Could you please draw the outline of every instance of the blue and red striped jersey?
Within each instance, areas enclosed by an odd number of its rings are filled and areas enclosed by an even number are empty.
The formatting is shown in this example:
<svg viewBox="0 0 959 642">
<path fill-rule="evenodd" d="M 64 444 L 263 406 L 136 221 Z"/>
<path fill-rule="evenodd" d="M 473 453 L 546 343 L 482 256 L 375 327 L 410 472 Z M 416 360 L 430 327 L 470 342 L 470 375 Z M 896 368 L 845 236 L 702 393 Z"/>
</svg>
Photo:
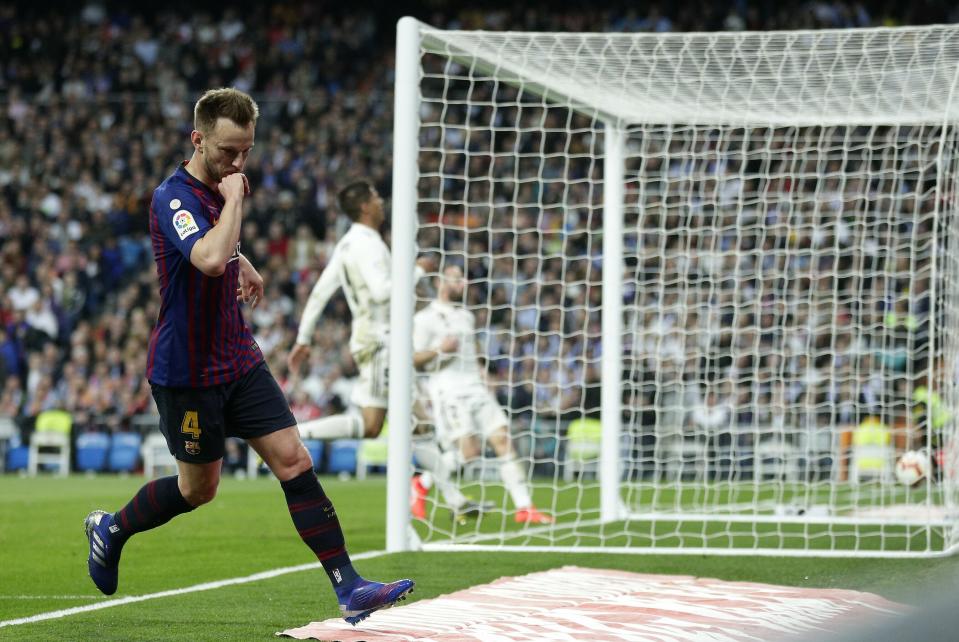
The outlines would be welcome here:
<svg viewBox="0 0 959 642">
<path fill-rule="evenodd" d="M 216 224 L 225 201 L 222 196 L 188 173 L 183 164 L 154 191 L 149 218 L 151 239 L 160 285 L 161 304 L 157 322 L 150 339 L 147 360 L 147 379 L 154 384 L 171 387 L 205 387 L 228 383 L 240 377 L 264 359 L 242 315 L 236 297 L 239 267 L 239 248 L 220 277 L 208 277 L 191 264 L 189 258 L 193 245 Z"/>
</svg>

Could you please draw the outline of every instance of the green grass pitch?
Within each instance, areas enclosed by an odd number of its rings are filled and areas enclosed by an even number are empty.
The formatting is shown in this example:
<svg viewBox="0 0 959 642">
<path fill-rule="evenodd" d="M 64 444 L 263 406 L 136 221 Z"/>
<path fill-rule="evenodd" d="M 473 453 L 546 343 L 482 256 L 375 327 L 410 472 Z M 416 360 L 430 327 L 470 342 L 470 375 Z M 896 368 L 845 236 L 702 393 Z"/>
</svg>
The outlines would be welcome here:
<svg viewBox="0 0 959 642">
<path fill-rule="evenodd" d="M 509 575 L 518 575 L 570 564 L 652 573 L 681 574 L 807 587 L 844 588 L 874 592 L 896 601 L 919 604 L 930 592 L 959 589 L 959 557 L 899 560 L 526 553 L 482 553 L 417 553 L 389 555 L 356 562 L 361 574 L 374 579 L 414 578 L 418 584 L 412 600 L 428 598 Z M 137 536 L 124 551 L 118 597 L 141 595 L 316 561 L 295 534 L 278 484 L 271 479 L 245 480 L 224 479 L 215 502 L 155 530 Z M 103 601 L 86 574 L 87 547 L 81 522 L 91 508 L 117 509 L 143 484 L 143 478 L 85 477 L 26 479 L 0 476 L 0 621 Z M 326 575 L 315 569 L 208 591 L 157 599 L 30 624 L 0 628 L 0 639 L 31 640 L 67 639 L 130 640 L 177 640 L 272 639 L 275 631 L 339 615 Z M 352 554 L 384 549 L 385 480 L 345 481 L 323 478 L 322 483 L 335 502 Z"/>
</svg>

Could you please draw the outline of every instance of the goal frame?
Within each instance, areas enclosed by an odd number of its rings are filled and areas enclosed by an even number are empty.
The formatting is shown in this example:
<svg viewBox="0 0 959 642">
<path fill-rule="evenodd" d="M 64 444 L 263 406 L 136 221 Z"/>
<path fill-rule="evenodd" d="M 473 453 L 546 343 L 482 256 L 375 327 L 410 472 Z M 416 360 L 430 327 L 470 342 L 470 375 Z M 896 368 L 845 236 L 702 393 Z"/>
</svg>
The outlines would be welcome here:
<svg viewBox="0 0 959 642">
<path fill-rule="evenodd" d="M 387 485 L 387 551 L 395 552 L 419 549 L 461 551 L 477 550 L 675 554 L 828 557 L 861 557 L 906 558 L 948 556 L 959 550 L 959 542 L 947 541 L 943 551 L 833 550 L 696 547 L 515 546 L 500 544 L 421 544 L 412 526 L 409 510 L 410 499 L 412 412 L 412 337 L 413 297 L 393 295 L 391 302 L 389 421 Z M 392 282 L 394 293 L 413 292 L 418 222 L 417 206 L 419 107 L 422 47 L 438 53 L 440 41 L 431 44 L 430 31 L 437 31 L 412 17 L 403 17 L 397 25 L 392 186 Z M 621 270 L 603 269 L 601 321 L 603 347 L 600 367 L 602 440 L 599 465 L 600 524 L 631 518 L 764 523 L 839 524 L 876 524 L 869 518 L 837 517 L 738 515 L 628 513 L 619 495 L 624 468 L 619 447 L 622 433 L 623 284 Z M 484 60 L 465 50 L 463 55 L 475 69 L 502 73 L 506 84 L 520 83 L 524 92 L 562 101 L 570 109 L 581 109 L 603 123 L 603 264 L 624 265 L 625 151 L 630 124 L 635 124 L 627 113 L 590 103 L 588 95 L 569 91 L 568 87 L 550 87 L 524 76 L 523 71 L 509 62 Z M 721 113 L 697 124 L 728 125 Z M 951 105 L 959 76 L 958 67 L 948 92 Z M 950 122 L 948 113 L 942 114 L 943 134 Z M 776 120 L 762 122 L 762 126 L 777 126 Z M 939 144 L 940 162 L 945 145 Z M 822 124 L 810 117 L 809 125 Z M 939 267 L 934 257 L 933 271 Z"/>
</svg>

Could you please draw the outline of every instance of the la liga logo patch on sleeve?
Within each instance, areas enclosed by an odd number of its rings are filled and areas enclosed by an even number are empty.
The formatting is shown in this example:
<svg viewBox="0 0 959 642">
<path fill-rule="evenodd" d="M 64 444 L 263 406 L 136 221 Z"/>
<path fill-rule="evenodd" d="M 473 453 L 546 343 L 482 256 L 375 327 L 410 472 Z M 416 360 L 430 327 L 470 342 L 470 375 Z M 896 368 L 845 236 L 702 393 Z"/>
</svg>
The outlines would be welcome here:
<svg viewBox="0 0 959 642">
<path fill-rule="evenodd" d="M 186 210 L 178 210 L 173 217 L 173 225 L 180 239 L 183 240 L 188 236 L 199 231 L 199 228 L 190 212 Z"/>
</svg>

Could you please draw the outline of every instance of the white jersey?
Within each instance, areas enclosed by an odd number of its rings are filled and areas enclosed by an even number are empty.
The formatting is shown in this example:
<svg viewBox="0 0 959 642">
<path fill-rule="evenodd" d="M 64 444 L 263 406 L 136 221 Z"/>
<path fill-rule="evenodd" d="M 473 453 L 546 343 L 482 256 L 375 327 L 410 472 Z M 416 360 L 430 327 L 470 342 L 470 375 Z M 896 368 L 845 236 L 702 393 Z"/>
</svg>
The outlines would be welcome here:
<svg viewBox="0 0 959 642">
<path fill-rule="evenodd" d="M 439 355 L 425 367 L 425 372 L 429 373 L 429 389 L 434 390 L 462 389 L 471 385 L 483 386 L 476 347 L 475 322 L 473 314 L 462 307 L 435 300 L 414 315 L 414 332 L 413 343 L 414 351 L 437 349 L 444 338 L 448 336 L 457 337 L 459 344 L 458 349 L 452 353 Z"/>
<path fill-rule="evenodd" d="M 366 358 L 379 347 L 387 343 L 391 287 L 390 268 L 391 262 L 390 251 L 377 230 L 363 224 L 354 223 L 336 245 L 325 269 L 312 290 L 303 313 L 298 330 L 297 343 L 310 346 L 316 324 L 324 308 L 337 289 L 342 288 L 352 314 L 350 349 L 358 361 Z"/>
</svg>

